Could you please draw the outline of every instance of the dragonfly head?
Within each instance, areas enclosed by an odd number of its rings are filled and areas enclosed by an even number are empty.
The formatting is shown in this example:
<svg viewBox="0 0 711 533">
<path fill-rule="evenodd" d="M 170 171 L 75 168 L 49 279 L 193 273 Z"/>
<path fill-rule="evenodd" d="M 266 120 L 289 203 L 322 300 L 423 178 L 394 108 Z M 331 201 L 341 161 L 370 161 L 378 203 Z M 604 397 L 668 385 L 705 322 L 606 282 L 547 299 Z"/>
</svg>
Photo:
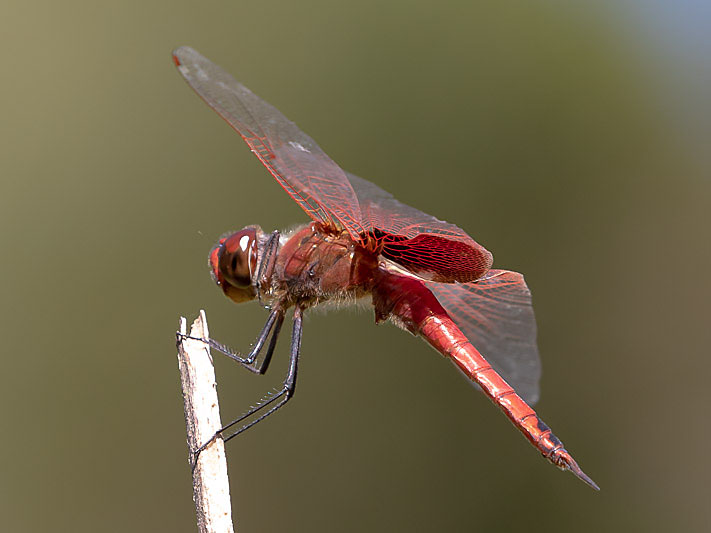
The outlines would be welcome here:
<svg viewBox="0 0 711 533">
<path fill-rule="evenodd" d="M 210 251 L 209 262 L 213 279 L 228 297 L 237 303 L 253 300 L 257 295 L 255 282 L 258 254 L 258 240 L 259 228 L 255 226 L 249 226 L 220 239 L 219 243 Z"/>
</svg>

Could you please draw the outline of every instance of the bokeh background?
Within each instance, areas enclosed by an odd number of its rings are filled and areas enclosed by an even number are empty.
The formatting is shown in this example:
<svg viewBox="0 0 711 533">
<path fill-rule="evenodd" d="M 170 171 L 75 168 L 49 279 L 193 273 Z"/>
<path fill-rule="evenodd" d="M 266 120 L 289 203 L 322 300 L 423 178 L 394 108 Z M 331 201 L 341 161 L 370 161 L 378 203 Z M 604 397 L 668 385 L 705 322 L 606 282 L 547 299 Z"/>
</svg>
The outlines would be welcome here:
<svg viewBox="0 0 711 533">
<path fill-rule="evenodd" d="M 256 305 L 233 306 L 212 284 L 206 266 L 206 254 L 220 233 L 256 222 L 269 230 L 307 221 L 305 216 L 261 167 L 238 137 L 192 93 L 171 65 L 170 49 L 187 43 L 220 64 L 302 127 L 343 167 L 378 183 L 401 200 L 464 228 L 494 252 L 497 266 L 523 271 L 534 294 L 544 372 L 538 412 L 602 488 L 599 494 L 546 463 L 497 410 L 424 343 L 391 326 L 374 326 L 371 311 L 311 312 L 305 325 L 298 395 L 285 410 L 228 445 L 234 512 L 241 531 L 709 531 L 709 354 L 711 142 L 711 7 L 703 1 L 562 2 L 549 0 L 493 2 L 425 1 L 128 1 L 116 3 L 69 1 L 6 1 L 0 9 L 0 218 L 3 345 L 0 391 L 3 419 L 0 514 L 3 531 L 195 531 L 174 340 L 178 317 L 206 309 L 213 336 L 237 347 L 250 343 L 267 315 Z M 283 378 L 285 341 L 269 375 L 258 378 L 222 360 L 217 361 L 223 419 L 232 417 Z"/>
</svg>

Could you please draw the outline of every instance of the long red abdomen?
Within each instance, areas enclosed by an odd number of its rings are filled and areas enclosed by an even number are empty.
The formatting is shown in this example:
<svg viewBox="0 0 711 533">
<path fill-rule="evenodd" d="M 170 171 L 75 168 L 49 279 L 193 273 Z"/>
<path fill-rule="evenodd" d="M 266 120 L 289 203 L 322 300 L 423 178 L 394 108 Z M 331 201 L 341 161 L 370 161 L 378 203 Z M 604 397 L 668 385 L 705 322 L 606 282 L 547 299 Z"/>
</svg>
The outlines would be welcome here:
<svg viewBox="0 0 711 533">
<path fill-rule="evenodd" d="M 421 281 L 408 277 L 382 272 L 373 291 L 373 301 L 376 312 L 376 320 L 381 321 L 389 318 L 404 326 L 413 333 L 421 336 L 440 353 L 449 358 L 473 381 L 478 384 L 486 395 L 495 403 L 534 446 L 550 461 L 563 470 L 569 470 L 594 489 L 600 489 L 580 468 L 561 442 L 535 412 L 491 366 L 459 329 L 435 297 Z"/>
</svg>

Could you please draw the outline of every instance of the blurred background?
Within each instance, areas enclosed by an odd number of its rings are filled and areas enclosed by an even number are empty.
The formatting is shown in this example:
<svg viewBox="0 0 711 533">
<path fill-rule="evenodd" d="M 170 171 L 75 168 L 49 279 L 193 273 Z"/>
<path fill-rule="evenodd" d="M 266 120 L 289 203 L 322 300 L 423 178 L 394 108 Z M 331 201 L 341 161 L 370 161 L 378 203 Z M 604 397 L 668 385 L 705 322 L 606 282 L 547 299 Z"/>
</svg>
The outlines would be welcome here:
<svg viewBox="0 0 711 533">
<path fill-rule="evenodd" d="M 208 251 L 222 233 L 256 223 L 271 231 L 308 220 L 255 159 L 236 134 L 197 98 L 174 69 L 169 52 L 186 43 L 221 65 L 309 133 L 343 168 L 370 179 L 404 202 L 462 227 L 494 253 L 496 266 L 524 272 L 534 295 L 543 365 L 542 396 L 536 409 L 602 490 L 598 493 L 546 463 L 494 407 L 424 343 L 389 325 L 375 327 L 372 311 L 313 312 L 306 321 L 298 393 L 286 409 L 227 445 L 234 515 L 241 531 L 707 531 L 709 526 L 709 332 L 711 77 L 711 6 L 699 0 L 610 2 L 534 0 L 499 2 L 419 1 L 97 2 L 7 1 L 0 10 L 0 134 L 3 362 L 0 385 L 3 422 L 0 510 L 3 531 L 195 531 L 195 521 L 174 338 L 180 314 L 192 318 L 204 307 L 213 337 L 236 347 L 247 347 L 267 316 L 257 304 L 233 305 L 212 283 L 206 265 Z M 282 379 L 287 358 L 284 338 L 269 375 L 260 378 L 217 358 L 223 420 L 230 419 Z"/>
</svg>

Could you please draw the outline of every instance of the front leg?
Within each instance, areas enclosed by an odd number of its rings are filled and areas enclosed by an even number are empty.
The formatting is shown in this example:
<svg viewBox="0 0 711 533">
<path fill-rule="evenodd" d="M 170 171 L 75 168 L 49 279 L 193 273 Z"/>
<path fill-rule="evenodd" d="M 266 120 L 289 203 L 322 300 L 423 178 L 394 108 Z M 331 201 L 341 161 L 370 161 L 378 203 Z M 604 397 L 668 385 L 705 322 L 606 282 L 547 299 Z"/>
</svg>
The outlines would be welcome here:
<svg viewBox="0 0 711 533">
<path fill-rule="evenodd" d="M 281 389 L 274 393 L 269 393 L 242 415 L 224 426 L 195 452 L 193 464 L 197 464 L 197 458 L 200 452 L 221 436 L 226 442 L 258 423 L 285 405 L 293 395 L 295 390 L 302 331 L 302 323 L 303 309 L 297 305 L 294 311 L 293 325 L 290 352 L 289 368 Z M 225 438 L 221 435 L 226 431 L 268 407 L 270 407 L 256 418 L 246 423 Z"/>
<path fill-rule="evenodd" d="M 258 266 L 256 279 L 257 295 L 259 301 L 261 305 L 266 306 L 262 300 L 262 294 L 264 291 L 269 292 L 271 289 L 270 284 L 276 263 L 280 241 L 280 231 L 274 230 L 265 244 L 261 254 L 262 258 Z"/>
<path fill-rule="evenodd" d="M 217 351 L 227 356 L 240 364 L 245 368 L 254 373 L 261 374 L 266 373 L 273 354 L 284 318 L 284 310 L 280 305 L 276 305 L 272 310 L 264 326 L 260 332 L 251 350 L 246 356 L 221 343 L 210 338 L 204 339 L 198 339 L 179 333 L 177 335 L 179 340 L 185 338 L 190 339 L 201 340 Z M 273 331 L 270 343 L 264 358 L 260 365 L 255 365 L 255 362 L 273 328 Z"/>
<path fill-rule="evenodd" d="M 269 393 L 260 400 L 255 406 L 251 408 L 244 414 L 223 427 L 218 433 L 220 434 L 230 428 L 239 423 L 280 399 L 276 404 L 271 406 L 268 410 L 255 419 L 241 427 L 225 438 L 225 442 L 231 439 L 262 420 L 284 405 L 293 395 L 295 391 L 297 372 L 301 341 L 303 309 L 297 305 L 294 311 L 291 345 L 290 350 L 289 368 L 281 389 L 274 394 Z"/>
</svg>

